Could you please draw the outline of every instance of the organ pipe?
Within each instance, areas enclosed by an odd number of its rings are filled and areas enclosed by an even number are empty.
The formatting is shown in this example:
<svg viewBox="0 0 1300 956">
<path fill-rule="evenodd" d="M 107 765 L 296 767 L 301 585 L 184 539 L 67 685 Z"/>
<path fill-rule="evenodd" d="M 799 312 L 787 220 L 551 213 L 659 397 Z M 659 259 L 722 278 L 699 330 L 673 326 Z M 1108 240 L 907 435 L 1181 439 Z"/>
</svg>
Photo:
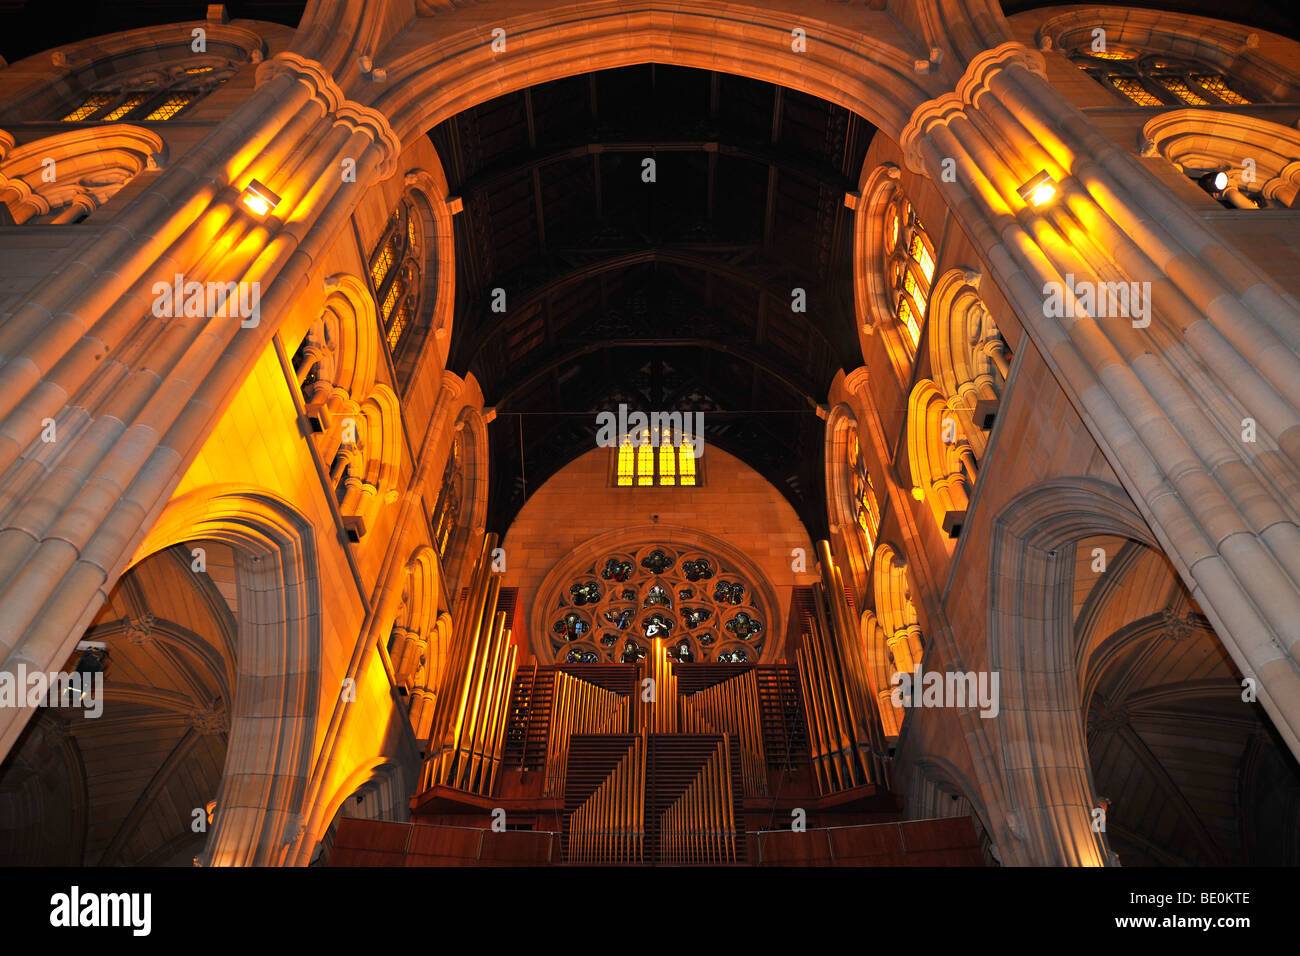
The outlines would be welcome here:
<svg viewBox="0 0 1300 956">
<path fill-rule="evenodd" d="M 813 586 L 814 612 L 803 646 L 795 653 L 805 703 L 812 761 L 819 787 L 823 793 L 831 793 L 870 783 L 885 787 L 889 786 L 883 730 L 876 700 L 870 690 L 857 632 L 846 600 L 842 576 L 831 555 L 828 541 L 817 542 L 822 581 Z"/>
<path fill-rule="evenodd" d="M 472 575 L 469 590 L 453 630 L 447 668 L 435 704 L 435 713 L 423 777 L 423 788 L 441 785 L 490 796 L 501 762 L 507 710 L 512 689 L 517 654 L 503 613 L 497 612 L 501 576 L 491 571 L 491 556 L 497 542 L 497 535 L 486 535 Z"/>
</svg>

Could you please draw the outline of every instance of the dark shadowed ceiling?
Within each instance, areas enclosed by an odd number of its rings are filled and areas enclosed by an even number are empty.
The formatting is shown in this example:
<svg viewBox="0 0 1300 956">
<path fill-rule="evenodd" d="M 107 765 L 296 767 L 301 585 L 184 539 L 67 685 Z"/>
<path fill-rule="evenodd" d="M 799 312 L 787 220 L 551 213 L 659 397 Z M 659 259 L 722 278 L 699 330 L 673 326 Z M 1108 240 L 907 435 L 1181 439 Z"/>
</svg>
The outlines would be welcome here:
<svg viewBox="0 0 1300 956">
<path fill-rule="evenodd" d="M 821 526 L 822 446 L 816 412 L 837 369 L 860 363 L 852 310 L 851 213 L 844 205 L 845 192 L 854 189 L 873 128 L 856 116 L 822 101 L 755 81 L 685 68 L 645 65 L 568 78 L 495 99 L 440 125 L 430 134 L 465 210 L 456 220 L 458 279 L 451 368 L 475 374 L 497 416 L 490 435 L 494 467 L 490 527 L 502 532 L 530 493 L 566 462 L 595 447 L 596 413 L 626 404 L 631 410 L 704 412 L 706 441 L 746 461 L 781 489 L 814 534 Z M 493 289 L 505 289 L 506 311 L 492 311 Z M 645 182 L 645 161 L 654 160 L 654 182 Z M 801 289 L 806 311 L 795 310 L 795 289 Z"/>
</svg>

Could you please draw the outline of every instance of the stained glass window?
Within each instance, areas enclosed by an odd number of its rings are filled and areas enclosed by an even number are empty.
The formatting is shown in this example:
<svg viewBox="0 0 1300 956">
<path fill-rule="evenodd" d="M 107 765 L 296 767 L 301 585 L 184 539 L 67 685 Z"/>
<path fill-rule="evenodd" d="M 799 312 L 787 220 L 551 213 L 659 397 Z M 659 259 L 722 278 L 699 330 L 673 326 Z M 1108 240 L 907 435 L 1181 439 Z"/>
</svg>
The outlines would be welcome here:
<svg viewBox="0 0 1300 956">
<path fill-rule="evenodd" d="M 1201 106 L 1211 105 L 1210 101 L 1199 95 L 1191 89 L 1187 81 L 1179 77 L 1173 76 L 1158 76 L 1157 81 L 1180 98 L 1186 104 Z"/>
<path fill-rule="evenodd" d="M 77 108 L 63 117 L 61 121 L 67 122 L 85 121 L 117 99 L 113 94 L 103 93 L 96 93 L 88 95 Z"/>
<path fill-rule="evenodd" d="M 179 113 L 194 100 L 193 94 L 185 93 L 175 93 L 170 95 L 143 118 L 147 121 L 163 121 L 171 119 Z"/>
<path fill-rule="evenodd" d="M 463 462 L 462 432 L 457 432 L 444 471 L 441 486 L 432 521 L 434 544 L 445 566 L 453 534 L 459 524 L 462 500 Z"/>
<path fill-rule="evenodd" d="M 678 443 L 670 430 L 665 428 L 661 432 L 658 448 L 654 448 L 652 435 L 642 435 L 638 441 L 626 435 L 616 451 L 615 484 L 622 487 L 675 486 L 698 486 L 700 477 L 693 445 L 684 441 Z"/>
<path fill-rule="evenodd" d="M 1253 101 L 1240 90 L 1235 88 L 1222 73 L 1205 63 L 1189 58 L 1150 54 L 1135 49 L 1110 45 L 1103 51 L 1093 51 L 1090 46 L 1075 48 L 1069 54 L 1079 68 L 1132 103 L 1143 107 L 1244 105 Z"/>
<path fill-rule="evenodd" d="M 766 636 L 765 614 L 755 599 L 752 581 L 716 555 L 661 546 L 649 546 L 636 550 L 605 555 L 569 578 L 547 605 L 551 610 L 545 620 L 555 660 L 577 662 L 577 658 L 613 663 L 642 661 L 656 638 L 663 640 L 667 651 L 680 663 L 699 661 L 748 662 L 761 658 Z"/>
<path fill-rule="evenodd" d="M 182 56 L 179 61 L 153 62 L 120 72 L 111 72 L 89 88 L 79 92 L 80 101 L 64 108 L 60 122 L 169 121 L 181 114 L 202 97 L 234 75 L 242 63 L 209 53 L 203 59 L 207 61 L 194 65 L 195 58 Z M 167 52 L 159 50 L 165 59 Z"/>
<path fill-rule="evenodd" d="M 849 428 L 846 452 L 851 499 L 849 505 L 855 515 L 862 534 L 868 561 L 874 551 L 881 517 L 879 505 L 856 428 Z"/>
<path fill-rule="evenodd" d="M 390 352 L 396 358 L 409 337 L 409 333 L 419 312 L 423 271 L 422 230 L 419 213 L 412 198 L 408 194 L 400 203 L 390 218 L 389 224 L 371 256 L 369 271 L 372 289 L 379 304 L 379 316 Z"/>
<path fill-rule="evenodd" d="M 913 351 L 918 347 L 920 334 L 919 327 L 912 310 L 906 298 L 900 295 L 898 305 L 898 319 L 907 332 L 910 346 Z"/>
<path fill-rule="evenodd" d="M 1146 89 L 1140 81 L 1135 78 L 1122 77 L 1116 74 L 1107 74 L 1106 78 L 1112 86 L 1136 104 L 1142 106 L 1160 106 L 1162 101 Z"/>
<path fill-rule="evenodd" d="M 694 486 L 696 482 L 695 456 L 691 447 L 687 445 L 681 445 L 678 449 L 679 483 L 684 486 Z"/>
<path fill-rule="evenodd" d="M 621 486 L 630 486 L 634 484 L 635 470 L 635 452 L 630 437 L 625 437 L 618 451 L 617 474 L 617 484 Z"/>
<path fill-rule="evenodd" d="M 911 205 L 901 194 L 896 194 L 887 210 L 884 242 L 886 253 L 884 274 L 893 288 L 894 317 L 901 332 L 909 357 L 914 356 L 919 344 L 922 322 L 926 312 L 935 266 L 933 248 L 925 229 Z"/>
<path fill-rule="evenodd" d="M 1223 77 L 1218 75 L 1195 74 L 1191 77 L 1199 87 L 1209 93 L 1219 98 L 1229 105 L 1247 105 L 1252 101 L 1230 88 Z"/>
<path fill-rule="evenodd" d="M 112 121 L 119 120 L 138 107 L 144 104 L 148 96 L 143 93 L 129 94 L 121 103 L 98 119 L 105 121 Z"/>
</svg>

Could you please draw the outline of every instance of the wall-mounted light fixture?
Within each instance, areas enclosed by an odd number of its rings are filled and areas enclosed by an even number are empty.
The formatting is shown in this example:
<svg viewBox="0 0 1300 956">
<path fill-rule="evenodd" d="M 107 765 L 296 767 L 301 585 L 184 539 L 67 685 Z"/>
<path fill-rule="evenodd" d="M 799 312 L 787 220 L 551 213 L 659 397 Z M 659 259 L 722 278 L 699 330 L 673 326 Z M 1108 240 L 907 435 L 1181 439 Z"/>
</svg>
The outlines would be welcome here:
<svg viewBox="0 0 1300 956">
<path fill-rule="evenodd" d="M 245 207 L 260 218 L 264 217 L 280 203 L 280 197 L 263 184 L 255 179 L 250 182 L 241 195 L 241 201 Z"/>
<path fill-rule="evenodd" d="M 1021 186 L 1017 191 L 1021 198 L 1034 208 L 1039 208 L 1045 205 L 1055 197 L 1057 190 L 1057 185 L 1051 176 L 1046 170 L 1042 170 Z"/>
<path fill-rule="evenodd" d="M 1197 178 L 1197 182 L 1206 192 L 1216 196 L 1228 187 L 1229 180 L 1226 172 L 1220 170 L 1206 173 Z"/>
</svg>

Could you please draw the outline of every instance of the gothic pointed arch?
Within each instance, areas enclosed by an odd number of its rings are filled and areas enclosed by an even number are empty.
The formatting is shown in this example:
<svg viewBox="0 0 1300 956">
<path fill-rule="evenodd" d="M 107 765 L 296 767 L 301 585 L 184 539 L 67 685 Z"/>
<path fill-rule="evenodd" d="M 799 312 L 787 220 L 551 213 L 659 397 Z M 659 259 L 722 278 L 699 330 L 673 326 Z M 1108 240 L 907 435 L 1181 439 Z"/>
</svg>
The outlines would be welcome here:
<svg viewBox="0 0 1300 956">
<path fill-rule="evenodd" d="M 375 94 L 374 105 L 391 118 L 393 127 L 404 140 L 433 126 L 469 105 L 521 88 L 578 73 L 655 62 L 734 73 L 806 93 L 850 109 L 895 138 L 901 132 L 915 106 L 932 94 L 924 74 L 917 73 L 913 40 L 882 11 L 869 11 L 874 29 L 865 29 L 861 17 L 847 23 L 832 6 L 819 17 L 803 12 L 798 20 L 805 42 L 792 32 L 789 14 L 746 3 L 732 5 L 725 14 L 706 4 L 691 4 L 672 12 L 652 10 L 630 17 L 625 7 L 596 8 L 568 1 L 548 6 L 544 13 L 495 11 L 494 20 L 523 54 L 486 62 L 481 57 L 482 37 L 478 26 L 441 31 L 435 43 L 418 45 L 386 67 L 387 81 Z M 534 50 L 551 51 L 552 56 L 528 56 Z M 583 41 L 574 45 L 575 29 Z"/>
<path fill-rule="evenodd" d="M 293 836 L 303 804 L 312 755 L 311 729 L 317 713 L 322 652 L 317 547 L 311 522 L 288 502 L 258 488 L 224 486 L 200 488 L 170 502 L 139 548 L 132 563 L 173 545 L 215 540 L 236 548 L 238 601 L 236 685 L 230 719 L 230 742 L 208 843 L 200 859 L 204 865 L 228 866 L 277 864 L 283 845 Z"/>
<path fill-rule="evenodd" d="M 993 522 L 988 611 L 989 667 L 1001 675 L 1001 708 L 996 728 L 1008 797 L 1001 825 L 1010 837 L 997 841 L 1004 849 L 1004 861 L 1012 864 L 1103 865 L 1111 859 L 1103 835 L 1092 830 L 1092 809 L 1098 804 L 1085 741 L 1073 626 L 1075 564 L 1074 543 L 1090 535 L 1113 534 L 1155 547 L 1155 539 L 1123 490 L 1093 477 L 1049 479 L 1023 492 L 1005 505 Z"/>
<path fill-rule="evenodd" d="M 937 252 L 933 241 L 900 184 L 901 172 L 895 164 L 885 163 L 866 174 L 861 189 L 862 198 L 856 209 L 854 232 L 854 268 L 855 298 L 860 335 L 881 334 L 897 377 L 905 384 L 911 377 L 930 304 Z"/>
<path fill-rule="evenodd" d="M 931 374 L 956 414 L 964 434 L 970 442 L 978 459 L 982 456 L 1009 372 L 1009 352 L 995 322 L 978 293 L 980 273 L 967 269 L 953 269 L 944 273 L 934 285 L 928 341 Z"/>
<path fill-rule="evenodd" d="M 875 601 L 875 619 L 888 650 L 889 677 L 897 671 L 911 672 L 918 669 L 926 645 L 918 617 L 910 581 L 907 577 L 907 560 L 892 544 L 880 544 L 871 573 L 872 597 Z M 873 632 L 871 640 L 879 640 Z"/>
<path fill-rule="evenodd" d="M 957 537 L 966 519 L 966 513 L 976 475 L 974 452 L 958 417 L 948 400 L 932 380 L 924 379 L 916 384 L 909 398 L 906 443 L 913 497 L 929 506 L 938 525 L 949 538 Z"/>
<path fill-rule="evenodd" d="M 849 580 L 854 584 L 856 593 L 865 593 L 872 557 L 878 537 L 881 519 L 881 504 L 870 470 L 865 446 L 852 410 L 845 404 L 839 404 L 831 411 L 826 424 L 826 479 L 829 527 L 838 550 L 846 561 Z"/>
<path fill-rule="evenodd" d="M 406 814 L 408 794 L 414 782 L 402 764 L 387 757 L 377 756 L 360 762 L 354 771 L 344 779 L 324 804 L 324 812 L 313 816 L 315 820 L 323 821 L 324 830 L 302 841 L 302 847 L 312 853 L 307 865 L 322 865 L 327 863 L 341 818 L 403 822 Z"/>
<path fill-rule="evenodd" d="M 420 308 L 414 325 L 405 336 L 406 342 L 393 358 L 400 392 L 409 384 L 425 361 L 436 356 L 439 367 L 445 367 L 449 352 L 455 307 L 455 283 L 456 279 L 454 217 L 446 175 L 435 154 L 429 167 L 409 170 L 403 178 L 413 199 L 423 233 L 424 250 Z M 433 344 L 431 353 L 429 343 L 431 336 Z"/>
<path fill-rule="evenodd" d="M 366 528 L 373 527 L 381 507 L 396 501 L 401 461 L 402 439 L 400 419 L 400 405 L 393 389 L 382 383 L 375 386 L 359 408 L 358 437 L 361 454 L 361 462 L 358 472 L 359 483 L 350 484 L 341 504 L 344 515 L 356 515 Z"/>
<path fill-rule="evenodd" d="M 417 740 L 427 737 L 432 716 L 432 702 L 447 652 L 446 637 L 438 610 L 441 595 L 438 563 L 434 551 L 426 545 L 416 550 L 405 566 L 399 607 L 387 639 L 387 651 L 392 664 L 395 682 L 407 688 L 409 697 L 410 721 Z"/>
<path fill-rule="evenodd" d="M 166 148 L 162 138 L 152 131 L 123 123 L 92 129 L 73 129 L 17 146 L 10 135 L 0 130 L 0 199 L 15 224 L 76 222 L 102 206 L 121 188 L 145 170 L 156 170 L 165 162 Z"/>
<path fill-rule="evenodd" d="M 903 715 L 901 709 L 894 706 L 892 698 L 893 685 L 892 680 L 894 673 L 907 669 L 895 664 L 895 656 L 890 648 L 889 639 L 879 618 L 874 610 L 869 609 L 863 612 L 860 623 L 862 646 L 872 691 L 875 695 L 885 737 L 896 739 L 900 733 Z"/>
<path fill-rule="evenodd" d="M 1210 172 L 1226 172 L 1229 186 L 1223 191 L 1236 190 L 1257 205 L 1295 208 L 1300 185 L 1300 133 L 1296 129 L 1244 114 L 1192 109 L 1181 109 L 1162 114 L 1148 122 L 1143 130 L 1143 155 L 1157 154 L 1193 179 Z"/>
<path fill-rule="evenodd" d="M 430 517 L 433 546 L 439 555 L 447 593 L 454 598 L 466 577 L 485 529 L 488 501 L 488 437 L 482 412 L 473 405 L 464 405 L 456 418 L 434 510 Z"/>
<path fill-rule="evenodd" d="M 400 467 L 402 442 L 400 405 L 391 387 L 377 381 L 381 357 L 378 326 L 373 298 L 362 281 L 351 274 L 338 274 L 327 278 L 325 303 L 294 354 L 292 363 L 318 451 L 328 472 L 349 536 L 358 541 L 377 519 L 380 507 L 393 501 Z"/>
</svg>

